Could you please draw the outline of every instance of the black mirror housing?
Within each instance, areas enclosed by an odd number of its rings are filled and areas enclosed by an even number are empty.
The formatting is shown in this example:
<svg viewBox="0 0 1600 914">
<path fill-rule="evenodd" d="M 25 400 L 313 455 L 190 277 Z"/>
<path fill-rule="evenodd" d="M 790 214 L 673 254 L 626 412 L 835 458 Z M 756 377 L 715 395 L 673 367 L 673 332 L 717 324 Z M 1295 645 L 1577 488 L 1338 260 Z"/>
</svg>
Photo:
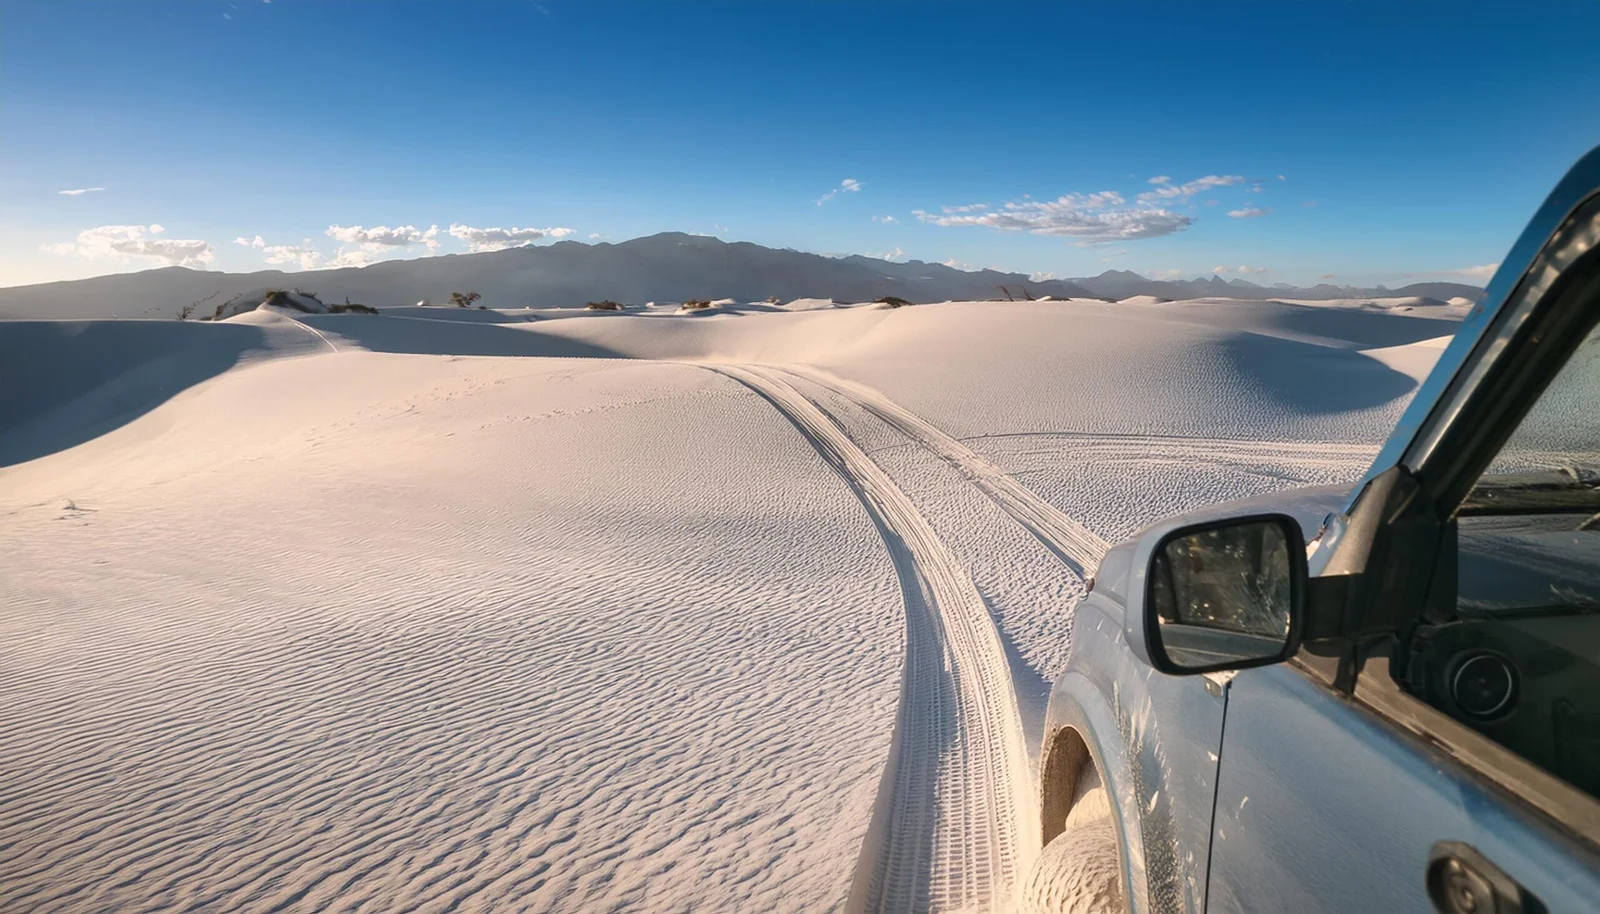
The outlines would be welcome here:
<svg viewBox="0 0 1600 914">
<path fill-rule="evenodd" d="M 1150 663 L 1163 673 L 1178 675 L 1237 670 L 1279 663 L 1296 653 L 1301 642 L 1307 587 L 1306 547 L 1300 525 L 1292 516 L 1273 513 L 1230 518 L 1189 525 L 1165 531 L 1153 545 L 1141 550 L 1147 557 L 1142 604 L 1144 641 Z"/>
</svg>

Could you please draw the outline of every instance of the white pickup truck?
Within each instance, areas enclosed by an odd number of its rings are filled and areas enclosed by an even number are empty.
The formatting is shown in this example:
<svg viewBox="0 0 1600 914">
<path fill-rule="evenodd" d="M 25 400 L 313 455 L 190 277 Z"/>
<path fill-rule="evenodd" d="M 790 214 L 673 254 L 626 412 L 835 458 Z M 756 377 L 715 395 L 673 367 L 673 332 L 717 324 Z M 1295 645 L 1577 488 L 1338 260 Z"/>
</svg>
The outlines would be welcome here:
<svg viewBox="0 0 1600 914">
<path fill-rule="evenodd" d="M 1063 867 L 1072 907 L 1143 912 L 1600 912 L 1600 328 L 1600 153 L 1598 148 L 1578 162 L 1540 208 L 1354 491 L 1309 490 L 1227 505 L 1163 522 L 1107 553 L 1075 614 L 1070 659 L 1052 691 L 1040 770 L 1044 853 Z"/>
</svg>

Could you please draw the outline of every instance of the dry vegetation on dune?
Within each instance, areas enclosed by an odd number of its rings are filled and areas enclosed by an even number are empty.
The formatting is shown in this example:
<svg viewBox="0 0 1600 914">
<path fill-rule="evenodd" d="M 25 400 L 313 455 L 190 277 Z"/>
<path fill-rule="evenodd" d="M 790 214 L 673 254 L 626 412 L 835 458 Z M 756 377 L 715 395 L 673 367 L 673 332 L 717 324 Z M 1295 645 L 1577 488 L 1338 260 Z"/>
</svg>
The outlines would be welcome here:
<svg viewBox="0 0 1600 914">
<path fill-rule="evenodd" d="M 600 311 L 623 311 L 627 307 L 621 303 L 611 300 L 603 300 L 601 301 L 591 301 L 586 304 L 586 309 Z"/>
<path fill-rule="evenodd" d="M 321 303 L 316 294 L 303 291 L 297 288 L 292 296 L 288 291 L 280 289 L 270 289 L 262 303 L 263 307 L 268 305 L 288 308 L 305 313 L 313 313 L 311 309 L 293 297 L 298 296 Z"/>
</svg>

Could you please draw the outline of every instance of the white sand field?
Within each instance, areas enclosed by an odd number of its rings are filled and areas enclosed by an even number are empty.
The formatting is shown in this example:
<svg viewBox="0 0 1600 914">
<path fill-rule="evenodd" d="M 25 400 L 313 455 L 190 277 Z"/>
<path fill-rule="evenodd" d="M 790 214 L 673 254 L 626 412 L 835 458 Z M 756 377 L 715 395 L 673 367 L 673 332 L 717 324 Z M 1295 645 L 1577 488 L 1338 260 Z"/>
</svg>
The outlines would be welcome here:
<svg viewBox="0 0 1600 914">
<path fill-rule="evenodd" d="M 903 308 L 729 305 L 693 313 L 391 309 L 378 316 L 257 310 L 216 324 L 166 321 L 0 321 L 0 659 L 0 911 L 618 911 L 1010 910 L 1039 852 L 1033 780 L 1046 687 L 1065 659 L 1073 603 L 1105 545 L 1174 510 L 1296 485 L 1353 482 L 1440 351 L 1462 310 L 1385 303 L 1151 302 L 947 303 Z"/>
</svg>

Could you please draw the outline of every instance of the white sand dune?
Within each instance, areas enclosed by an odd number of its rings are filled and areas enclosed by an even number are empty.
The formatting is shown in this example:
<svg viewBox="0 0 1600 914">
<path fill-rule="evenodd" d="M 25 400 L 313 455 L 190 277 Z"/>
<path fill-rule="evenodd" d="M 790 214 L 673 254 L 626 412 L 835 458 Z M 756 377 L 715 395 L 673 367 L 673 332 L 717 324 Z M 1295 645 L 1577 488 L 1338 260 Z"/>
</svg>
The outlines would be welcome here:
<svg viewBox="0 0 1600 914">
<path fill-rule="evenodd" d="M 1451 340 L 1451 336 L 1442 336 L 1413 343 L 1365 350 L 1364 354 L 1405 375 L 1420 383 L 1427 375 Z"/>
<path fill-rule="evenodd" d="M 783 306 L 786 310 L 795 311 L 801 311 L 833 309 L 839 307 L 832 299 L 802 298 L 787 302 Z"/>
<path fill-rule="evenodd" d="M 887 310 L 722 305 L 710 313 L 397 309 L 378 316 L 254 312 L 223 322 L 23 322 L 0 325 L 0 382 L 23 393 L 0 410 L 0 600 L 0 910 L 967 910 L 1003 908 L 1036 856 L 1031 773 L 1045 686 L 1065 656 L 1071 604 L 1104 544 L 1169 511 L 1299 483 L 1347 482 L 1360 472 L 1452 324 L 1413 312 L 1215 300 L 1142 305 L 1071 302 L 962 303 Z"/>
</svg>

